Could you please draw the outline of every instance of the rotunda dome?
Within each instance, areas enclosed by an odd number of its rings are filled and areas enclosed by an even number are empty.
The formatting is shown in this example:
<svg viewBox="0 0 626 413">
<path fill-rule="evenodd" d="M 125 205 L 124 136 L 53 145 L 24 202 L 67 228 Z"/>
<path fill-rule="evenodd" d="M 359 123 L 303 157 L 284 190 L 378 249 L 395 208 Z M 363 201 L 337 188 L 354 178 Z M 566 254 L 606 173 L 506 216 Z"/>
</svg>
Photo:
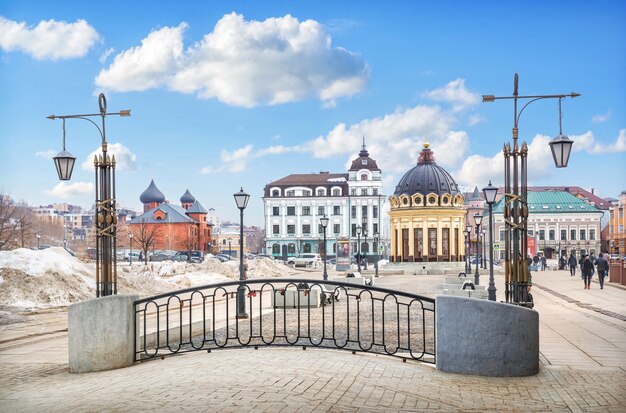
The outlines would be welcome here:
<svg viewBox="0 0 626 413">
<path fill-rule="evenodd" d="M 153 180 L 151 182 L 147 189 L 140 195 L 140 200 L 143 204 L 147 204 L 155 202 L 159 204 L 165 202 L 165 197 L 163 193 L 157 188 Z"/>
<path fill-rule="evenodd" d="M 190 193 L 188 189 L 187 189 L 185 193 L 181 196 L 180 200 L 181 204 L 188 204 L 186 203 L 192 204 L 196 201 L 195 197 Z"/>
<path fill-rule="evenodd" d="M 395 196 L 406 195 L 411 196 L 417 193 L 424 195 L 432 193 L 439 195 L 447 194 L 454 195 L 460 193 L 458 186 L 450 174 L 443 168 L 436 164 L 433 152 L 429 147 L 429 143 L 425 143 L 424 148 L 421 152 L 418 159 L 417 165 L 405 173 L 396 187 L 394 194 Z"/>
</svg>

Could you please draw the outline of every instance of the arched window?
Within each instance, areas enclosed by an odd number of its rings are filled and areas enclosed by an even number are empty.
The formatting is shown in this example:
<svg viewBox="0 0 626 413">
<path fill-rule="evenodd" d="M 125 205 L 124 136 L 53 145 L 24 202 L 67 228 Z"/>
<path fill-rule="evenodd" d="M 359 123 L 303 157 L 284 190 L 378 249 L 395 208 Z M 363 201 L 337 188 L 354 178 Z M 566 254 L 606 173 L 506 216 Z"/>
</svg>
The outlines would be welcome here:
<svg viewBox="0 0 626 413">
<path fill-rule="evenodd" d="M 336 254 L 337 247 L 336 243 L 333 243 L 333 245 L 332 252 Z"/>
<path fill-rule="evenodd" d="M 288 243 L 288 254 L 295 254 L 295 245 L 294 243 L 290 243 L 289 245 Z"/>
<path fill-rule="evenodd" d="M 367 181 L 368 179 L 368 178 L 367 174 L 361 174 L 361 180 L 363 181 Z"/>
<path fill-rule="evenodd" d="M 272 245 L 272 253 L 275 254 L 280 254 L 280 245 L 277 243 L 276 243 Z"/>
<path fill-rule="evenodd" d="M 272 193 L 272 197 L 279 197 L 279 190 L 273 190 Z"/>
<path fill-rule="evenodd" d="M 318 189 L 317 192 L 317 196 L 324 196 L 325 194 L 324 195 L 324 190 L 322 189 Z"/>
<path fill-rule="evenodd" d="M 340 190 L 338 189 L 334 189 L 332 193 L 333 196 L 340 196 L 341 194 Z"/>
<path fill-rule="evenodd" d="M 311 253 L 311 244 L 307 243 L 306 242 L 303 246 L 303 252 L 306 253 Z"/>
</svg>

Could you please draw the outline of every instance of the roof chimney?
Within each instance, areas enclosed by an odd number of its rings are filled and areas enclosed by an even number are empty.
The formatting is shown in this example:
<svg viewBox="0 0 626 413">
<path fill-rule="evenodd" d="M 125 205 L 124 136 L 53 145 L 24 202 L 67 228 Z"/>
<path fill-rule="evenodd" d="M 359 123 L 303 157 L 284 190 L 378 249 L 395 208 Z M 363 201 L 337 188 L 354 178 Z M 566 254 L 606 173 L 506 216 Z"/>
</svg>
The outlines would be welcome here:
<svg viewBox="0 0 626 413">
<path fill-rule="evenodd" d="M 591 188 L 591 193 L 593 196 L 594 192 L 594 188 Z"/>
</svg>

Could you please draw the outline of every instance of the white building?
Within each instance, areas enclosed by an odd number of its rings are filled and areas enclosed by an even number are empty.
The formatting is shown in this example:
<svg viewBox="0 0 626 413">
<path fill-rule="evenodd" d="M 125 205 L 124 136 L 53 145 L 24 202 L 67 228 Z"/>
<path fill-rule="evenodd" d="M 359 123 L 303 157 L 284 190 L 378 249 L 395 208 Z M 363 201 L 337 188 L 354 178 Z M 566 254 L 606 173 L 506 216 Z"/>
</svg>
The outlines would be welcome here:
<svg viewBox="0 0 626 413">
<path fill-rule="evenodd" d="M 364 143 L 358 157 L 353 161 L 348 173 L 337 173 L 321 172 L 317 174 L 292 174 L 266 185 L 263 196 L 265 215 L 266 237 L 266 250 L 268 254 L 285 259 L 290 256 L 308 252 L 317 253 L 323 250 L 324 232 L 319 219 L 325 216 L 330 219 L 326 230 L 328 256 L 336 255 L 337 240 L 349 240 L 353 254 L 358 251 L 357 240 L 361 239 L 361 253 L 374 254 L 373 235 L 382 231 L 382 209 L 385 197 L 382 193 L 381 170 L 369 155 Z M 357 235 L 357 226 L 367 229 L 367 237 Z"/>
</svg>

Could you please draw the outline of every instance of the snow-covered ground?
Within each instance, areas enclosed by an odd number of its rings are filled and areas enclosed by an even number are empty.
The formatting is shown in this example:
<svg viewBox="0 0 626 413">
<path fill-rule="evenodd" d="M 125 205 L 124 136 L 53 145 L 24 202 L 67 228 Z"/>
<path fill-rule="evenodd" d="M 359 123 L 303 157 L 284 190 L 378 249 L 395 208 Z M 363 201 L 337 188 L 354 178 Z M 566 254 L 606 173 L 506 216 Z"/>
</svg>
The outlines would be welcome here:
<svg viewBox="0 0 626 413">
<path fill-rule="evenodd" d="M 18 310 L 23 309 L 37 309 L 67 305 L 95 297 L 95 263 L 84 263 L 68 254 L 64 249 L 55 247 L 43 250 L 18 249 L 10 251 L 0 251 L 0 307 Z M 147 266 L 142 263 L 118 263 L 118 294 L 137 294 L 147 296 L 180 289 L 232 280 L 239 278 L 239 261 L 222 262 L 208 257 L 202 264 L 190 264 L 183 262 L 149 262 Z M 247 260 L 248 270 L 248 278 L 259 278 L 278 277 L 287 275 L 294 270 L 278 262 L 265 257 L 253 260 Z"/>
</svg>

